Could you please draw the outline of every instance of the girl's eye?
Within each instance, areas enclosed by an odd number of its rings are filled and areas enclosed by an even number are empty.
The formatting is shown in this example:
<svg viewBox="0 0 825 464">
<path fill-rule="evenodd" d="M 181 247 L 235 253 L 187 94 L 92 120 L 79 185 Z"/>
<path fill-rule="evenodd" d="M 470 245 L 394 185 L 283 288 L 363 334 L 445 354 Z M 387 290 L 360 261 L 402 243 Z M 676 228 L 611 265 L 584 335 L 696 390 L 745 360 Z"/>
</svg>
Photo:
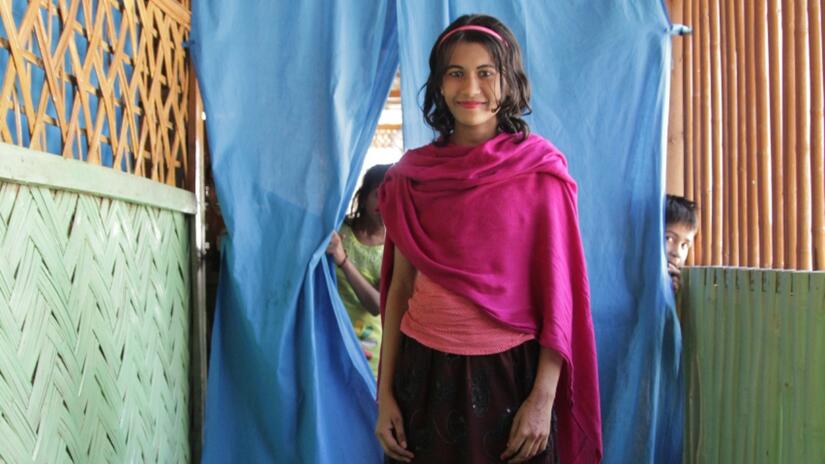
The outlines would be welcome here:
<svg viewBox="0 0 825 464">
<path fill-rule="evenodd" d="M 455 70 L 454 71 L 450 71 L 446 74 L 450 77 L 453 78 L 459 78 L 461 77 L 463 73 L 460 71 Z"/>
<path fill-rule="evenodd" d="M 483 78 L 486 78 L 494 76 L 494 72 L 492 71 L 487 70 L 483 70 L 479 72 L 479 76 Z"/>
</svg>

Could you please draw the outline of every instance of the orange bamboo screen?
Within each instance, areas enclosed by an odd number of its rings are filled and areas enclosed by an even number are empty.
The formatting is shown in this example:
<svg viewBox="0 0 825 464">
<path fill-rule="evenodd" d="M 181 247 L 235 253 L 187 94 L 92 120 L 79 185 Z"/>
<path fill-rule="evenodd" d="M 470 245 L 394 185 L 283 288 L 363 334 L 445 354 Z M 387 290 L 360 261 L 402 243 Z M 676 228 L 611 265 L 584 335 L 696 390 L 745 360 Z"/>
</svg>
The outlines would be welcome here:
<svg viewBox="0 0 825 464">
<path fill-rule="evenodd" d="M 189 64 L 184 44 L 188 38 L 190 25 L 190 0 L 33 0 L 28 2 L 0 0 L 0 69 L 4 70 L 0 92 L 0 141 L 119 169 L 163 183 L 184 186 L 188 163 L 186 130 L 188 117 Z"/>
<path fill-rule="evenodd" d="M 823 111 L 823 0 L 668 0 L 672 22 L 691 26 L 694 34 L 675 38 L 670 116 L 668 192 L 685 195 L 699 204 L 701 225 L 690 264 L 809 270 L 825 270 L 825 149 Z"/>
</svg>

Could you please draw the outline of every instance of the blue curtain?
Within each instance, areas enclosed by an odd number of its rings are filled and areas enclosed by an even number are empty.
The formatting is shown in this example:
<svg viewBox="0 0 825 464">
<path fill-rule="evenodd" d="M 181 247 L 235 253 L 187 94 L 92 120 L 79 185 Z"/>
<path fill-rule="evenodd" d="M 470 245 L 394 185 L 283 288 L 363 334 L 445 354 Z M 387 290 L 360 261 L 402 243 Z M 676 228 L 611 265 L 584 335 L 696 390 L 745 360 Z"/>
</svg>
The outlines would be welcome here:
<svg viewBox="0 0 825 464">
<path fill-rule="evenodd" d="M 398 63 L 395 3 L 345 0 L 322 2 L 233 2 L 222 0 L 193 1 L 192 51 L 204 98 L 213 171 L 227 230 L 208 378 L 204 462 L 304 462 L 308 463 L 379 462 L 382 453 L 372 433 L 376 415 L 374 382 L 339 300 L 331 298 L 332 272 L 323 252 L 330 233 L 341 221 Z"/>
<path fill-rule="evenodd" d="M 341 220 L 400 55 L 405 145 L 412 148 L 431 141 L 433 133 L 423 125 L 420 108 L 429 50 L 438 33 L 461 13 L 492 13 L 509 25 L 522 45 L 533 90 L 531 128 L 564 150 L 579 186 L 580 217 L 589 269 L 598 349 L 606 463 L 681 462 L 682 419 L 679 327 L 664 270 L 662 209 L 664 136 L 670 57 L 669 21 L 661 0 L 616 0 L 545 2 L 485 0 L 447 1 L 423 0 L 395 1 L 247 2 L 194 1 L 192 51 L 204 96 L 213 170 L 229 234 L 224 251 L 208 383 L 205 462 L 380 462 L 380 449 L 371 435 L 375 418 L 374 385 L 341 305 L 333 295 L 332 275 L 323 251 L 330 232 Z"/>
<path fill-rule="evenodd" d="M 462 14 L 483 13 L 498 17 L 511 28 L 523 48 L 526 70 L 532 86 L 532 114 L 528 119 L 533 131 L 548 138 L 566 154 L 571 172 L 578 183 L 580 219 L 591 286 L 592 308 L 597 341 L 606 463 L 680 463 L 683 420 L 680 368 L 681 335 L 664 269 L 662 206 L 664 179 L 663 153 L 670 64 L 670 23 L 661 0 L 621 0 L 577 1 L 419 0 L 399 3 L 399 35 L 405 144 L 409 149 L 429 142 L 434 134 L 424 123 L 421 110 L 430 49 L 437 36 L 450 22 Z"/>
</svg>

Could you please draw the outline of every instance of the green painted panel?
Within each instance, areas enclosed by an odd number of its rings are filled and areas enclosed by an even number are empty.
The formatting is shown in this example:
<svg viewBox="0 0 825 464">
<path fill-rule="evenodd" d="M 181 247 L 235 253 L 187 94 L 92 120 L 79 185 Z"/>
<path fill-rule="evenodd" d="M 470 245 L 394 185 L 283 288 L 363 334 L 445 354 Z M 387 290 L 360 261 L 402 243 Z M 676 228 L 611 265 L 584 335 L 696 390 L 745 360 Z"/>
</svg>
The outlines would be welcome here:
<svg viewBox="0 0 825 464">
<path fill-rule="evenodd" d="M 684 463 L 825 463 L 825 272 L 803 272 L 726 268 L 698 268 L 686 270 L 682 305 L 684 357 L 687 386 Z"/>
<path fill-rule="evenodd" d="M 192 192 L 112 169 L 94 165 L 5 143 L 0 143 L 0 180 L 35 186 L 45 186 L 63 191 L 71 191 L 104 197 L 191 214 L 196 214 L 196 200 Z"/>
<path fill-rule="evenodd" d="M 47 187 L 0 181 L 0 463 L 188 462 L 189 458 L 189 243 L 188 220 L 185 213 Z"/>
</svg>

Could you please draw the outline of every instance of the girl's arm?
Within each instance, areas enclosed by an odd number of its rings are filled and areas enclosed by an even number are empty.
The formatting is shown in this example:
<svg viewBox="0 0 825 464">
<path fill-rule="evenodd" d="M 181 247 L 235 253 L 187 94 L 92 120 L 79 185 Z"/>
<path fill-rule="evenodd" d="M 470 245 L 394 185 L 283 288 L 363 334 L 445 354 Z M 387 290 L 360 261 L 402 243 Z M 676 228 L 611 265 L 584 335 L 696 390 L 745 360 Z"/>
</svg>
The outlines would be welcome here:
<svg viewBox="0 0 825 464">
<path fill-rule="evenodd" d="M 540 350 L 536 379 L 531 392 L 517 412 L 512 424 L 506 450 L 501 454 L 501 459 L 513 463 L 526 461 L 544 450 L 547 446 L 549 438 L 552 418 L 552 409 L 563 362 L 563 358 L 555 351 L 542 346 Z"/>
<path fill-rule="evenodd" d="M 400 344 L 400 326 L 403 315 L 407 310 L 409 298 L 412 294 L 416 270 L 396 247 L 394 254 L 394 262 L 392 275 L 388 292 L 384 317 L 381 358 L 381 367 L 378 397 L 379 413 L 375 433 L 382 445 L 386 454 L 396 460 L 409 461 L 414 457 L 407 447 L 402 418 L 393 393 L 393 381 Z"/>
<path fill-rule="evenodd" d="M 342 264 L 338 264 L 354 291 L 359 301 L 366 310 L 374 316 L 379 314 L 380 308 L 380 296 L 379 291 L 368 282 L 361 273 L 349 259 L 344 259 Z"/>
<path fill-rule="evenodd" d="M 334 258 L 336 266 L 340 267 L 350 285 L 353 289 L 361 305 L 371 314 L 375 316 L 379 314 L 380 300 L 380 295 L 378 290 L 369 283 L 355 266 L 348 258 L 346 252 L 343 247 L 342 241 L 338 233 L 334 231 L 326 252 Z"/>
</svg>

